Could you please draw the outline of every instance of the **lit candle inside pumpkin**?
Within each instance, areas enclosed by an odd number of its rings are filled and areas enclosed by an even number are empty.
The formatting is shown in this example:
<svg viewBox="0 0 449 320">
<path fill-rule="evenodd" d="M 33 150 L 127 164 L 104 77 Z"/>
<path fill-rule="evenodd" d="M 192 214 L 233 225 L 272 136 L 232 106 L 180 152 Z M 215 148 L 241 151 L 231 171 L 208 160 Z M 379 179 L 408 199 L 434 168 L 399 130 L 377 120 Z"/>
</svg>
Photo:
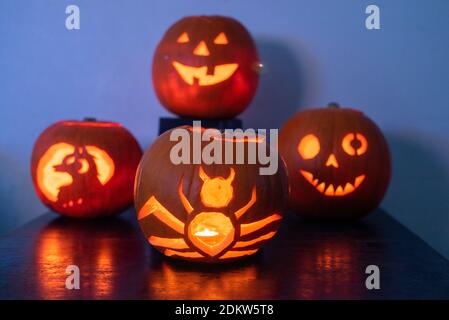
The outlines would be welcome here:
<svg viewBox="0 0 449 320">
<path fill-rule="evenodd" d="M 210 228 L 205 227 L 203 230 L 195 232 L 195 236 L 204 237 L 210 237 L 219 235 L 220 234 L 216 231 L 208 229 Z"/>
</svg>

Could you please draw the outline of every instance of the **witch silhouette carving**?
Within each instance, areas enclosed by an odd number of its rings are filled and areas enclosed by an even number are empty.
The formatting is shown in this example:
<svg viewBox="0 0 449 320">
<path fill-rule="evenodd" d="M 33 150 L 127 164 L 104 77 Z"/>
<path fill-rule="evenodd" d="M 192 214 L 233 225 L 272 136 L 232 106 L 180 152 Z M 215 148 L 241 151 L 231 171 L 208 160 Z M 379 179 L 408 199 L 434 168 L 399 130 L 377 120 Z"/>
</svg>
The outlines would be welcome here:
<svg viewBox="0 0 449 320">
<path fill-rule="evenodd" d="M 93 212 L 100 212 L 105 210 L 105 202 L 112 191 L 111 187 L 113 183 L 112 179 L 115 173 L 115 163 L 106 151 L 96 146 L 91 145 L 77 146 L 65 143 L 59 143 L 50 147 L 41 159 L 38 168 L 38 183 L 41 191 L 52 207 L 65 214 L 73 216 L 82 216 L 86 215 L 91 216 Z M 119 198 L 118 194 L 115 198 Z"/>
<path fill-rule="evenodd" d="M 93 156 L 87 152 L 86 147 L 81 147 L 75 148 L 75 152 L 64 157 L 62 163 L 54 166 L 55 171 L 68 173 L 72 177 L 72 182 L 70 185 L 62 186 L 59 190 L 57 203 L 65 208 L 76 206 L 81 206 L 86 203 L 83 199 L 94 199 L 103 187 L 103 186 L 98 177 L 98 172 L 96 163 Z"/>
<path fill-rule="evenodd" d="M 142 155 L 141 149 L 137 141 L 130 132 L 119 123 L 87 118 L 81 121 L 73 120 L 62 120 L 51 125 L 41 133 L 35 143 L 31 157 L 31 174 L 35 190 L 40 200 L 53 211 L 62 215 L 79 218 L 91 218 L 104 217 L 119 214 L 132 205 L 133 199 L 134 176 Z"/>
</svg>

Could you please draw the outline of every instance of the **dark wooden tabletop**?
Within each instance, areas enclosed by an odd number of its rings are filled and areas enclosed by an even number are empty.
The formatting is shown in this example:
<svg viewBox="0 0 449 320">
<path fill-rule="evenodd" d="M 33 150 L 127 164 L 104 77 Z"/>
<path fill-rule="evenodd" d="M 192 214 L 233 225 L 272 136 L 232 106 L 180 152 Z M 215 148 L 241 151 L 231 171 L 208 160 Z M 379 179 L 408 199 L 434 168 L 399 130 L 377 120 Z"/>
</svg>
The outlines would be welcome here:
<svg viewBox="0 0 449 320">
<path fill-rule="evenodd" d="M 0 299 L 128 299 L 132 298 L 145 299 L 340 299 L 356 298 L 381 299 L 402 299 L 449 298 L 449 262 L 421 240 L 380 209 L 357 223 L 325 225 L 309 222 L 290 216 L 285 219 L 278 235 L 258 255 L 231 264 L 214 266 L 192 264 L 174 261 L 161 255 L 149 246 L 141 234 L 135 219 L 135 211 L 129 210 L 118 218 L 90 221 L 83 221 L 60 218 L 52 213 L 45 214 L 0 240 Z M 365 267 L 372 264 L 380 266 L 380 290 L 367 290 L 365 286 Z M 67 265 L 79 265 L 81 276 L 81 290 L 68 290 L 65 286 Z"/>
</svg>

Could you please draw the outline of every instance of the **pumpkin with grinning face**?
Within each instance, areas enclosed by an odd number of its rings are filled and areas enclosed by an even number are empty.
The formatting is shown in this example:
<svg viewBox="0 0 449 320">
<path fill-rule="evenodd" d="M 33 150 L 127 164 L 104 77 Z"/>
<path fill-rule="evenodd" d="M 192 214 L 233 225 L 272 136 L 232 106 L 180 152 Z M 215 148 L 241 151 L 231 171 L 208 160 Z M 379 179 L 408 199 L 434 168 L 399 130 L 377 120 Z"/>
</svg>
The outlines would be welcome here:
<svg viewBox="0 0 449 320">
<path fill-rule="evenodd" d="M 384 195 L 389 184 L 391 167 L 389 150 L 386 140 L 377 126 L 361 112 L 353 109 L 344 108 L 340 109 L 337 104 L 330 104 L 328 108 L 316 109 L 301 112 L 292 117 L 284 126 L 281 131 L 279 144 L 281 153 L 286 163 L 289 178 L 290 190 L 290 207 L 305 217 L 337 219 L 346 218 L 355 218 L 365 215 L 378 206 Z"/>
<path fill-rule="evenodd" d="M 183 18 L 170 27 L 157 47 L 153 60 L 153 84 L 160 101 L 167 109 L 181 116 L 215 119 L 220 118 L 231 118 L 242 112 L 248 105 L 254 96 L 258 82 L 259 59 L 254 42 L 245 27 L 234 19 L 220 16 L 195 16 Z"/>
</svg>

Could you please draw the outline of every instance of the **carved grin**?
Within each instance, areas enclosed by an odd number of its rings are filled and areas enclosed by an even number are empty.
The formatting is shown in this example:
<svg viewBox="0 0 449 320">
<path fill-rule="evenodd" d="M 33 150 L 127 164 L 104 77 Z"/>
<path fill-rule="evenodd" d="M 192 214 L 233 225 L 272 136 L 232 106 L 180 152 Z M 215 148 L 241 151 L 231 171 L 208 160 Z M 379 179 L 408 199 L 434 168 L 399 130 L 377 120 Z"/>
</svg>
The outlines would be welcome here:
<svg viewBox="0 0 449 320">
<path fill-rule="evenodd" d="M 313 174 L 305 170 L 300 170 L 300 172 L 305 179 L 316 188 L 319 192 L 324 194 L 326 196 L 344 196 L 349 194 L 356 190 L 361 184 L 364 181 L 365 177 L 363 174 L 356 177 L 353 183 L 348 182 L 344 185 L 338 185 L 334 186 L 333 184 L 328 184 L 325 182 L 319 181 L 319 179 L 315 178 Z"/>
<path fill-rule="evenodd" d="M 177 71 L 181 78 L 189 85 L 193 85 L 195 81 L 194 79 L 198 79 L 198 84 L 201 86 L 208 86 L 217 84 L 222 82 L 226 80 L 231 77 L 238 68 L 238 64 L 236 63 L 217 65 L 214 68 L 213 74 L 207 74 L 208 66 L 194 67 L 185 65 L 176 61 L 171 63 Z"/>
</svg>

